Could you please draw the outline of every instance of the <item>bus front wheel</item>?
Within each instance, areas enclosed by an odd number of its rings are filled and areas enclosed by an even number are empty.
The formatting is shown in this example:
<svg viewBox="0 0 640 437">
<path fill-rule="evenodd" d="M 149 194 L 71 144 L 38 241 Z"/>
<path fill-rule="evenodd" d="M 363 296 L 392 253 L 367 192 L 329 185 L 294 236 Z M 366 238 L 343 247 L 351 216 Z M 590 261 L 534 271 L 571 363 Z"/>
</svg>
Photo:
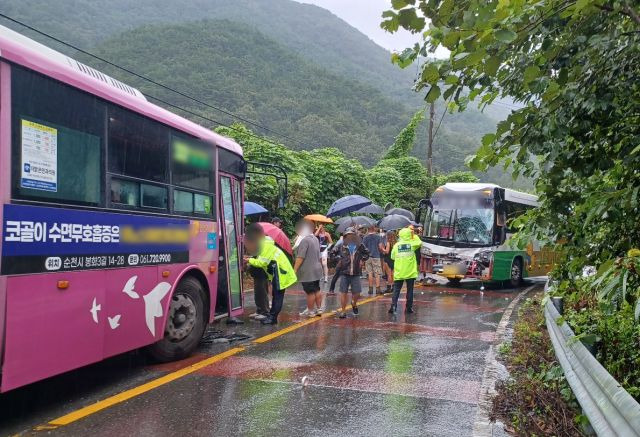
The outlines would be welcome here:
<svg viewBox="0 0 640 437">
<path fill-rule="evenodd" d="M 205 319 L 205 292 L 200 282 L 196 278 L 187 276 L 181 280 L 172 296 L 163 338 L 148 347 L 149 354 L 158 361 L 165 362 L 186 358 L 196 349 L 204 333 L 207 323 Z"/>
<path fill-rule="evenodd" d="M 522 284 L 523 278 L 523 270 L 522 272 L 523 264 L 521 258 L 515 258 L 512 264 L 511 270 L 511 274 L 509 283 L 511 287 L 518 287 Z"/>
</svg>

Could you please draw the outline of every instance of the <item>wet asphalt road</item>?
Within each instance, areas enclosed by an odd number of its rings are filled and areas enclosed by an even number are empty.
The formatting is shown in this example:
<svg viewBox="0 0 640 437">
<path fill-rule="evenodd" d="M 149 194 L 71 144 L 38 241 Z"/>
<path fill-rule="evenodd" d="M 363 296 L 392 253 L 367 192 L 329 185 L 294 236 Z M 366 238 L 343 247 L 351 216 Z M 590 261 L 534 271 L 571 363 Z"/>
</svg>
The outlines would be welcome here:
<svg viewBox="0 0 640 437">
<path fill-rule="evenodd" d="M 287 292 L 280 324 L 275 327 L 263 326 L 247 319 L 244 325 L 213 324 L 209 330 L 218 334 L 243 334 L 251 337 L 247 340 L 221 344 L 210 336 L 194 356 L 181 362 L 158 365 L 148 363 L 144 353 L 133 352 L 26 387 L 0 396 L 0 436 L 20 433 L 82 436 L 123 435 L 167 435 L 327 436 L 338 435 L 361 436 L 467 436 L 471 434 L 485 363 L 485 356 L 503 311 L 519 290 L 493 288 L 480 292 L 478 283 L 466 282 L 457 288 L 438 286 L 416 288 L 415 315 L 389 315 L 390 296 L 383 296 L 360 306 L 360 315 L 341 320 L 331 315 L 283 334 L 279 331 L 307 319 L 297 315 L 305 306 L 303 292 L 296 290 Z M 237 346 L 244 350 L 166 384 L 61 427 L 36 431 L 36 427 L 73 411 L 176 371 Z M 336 308 L 338 296 L 328 298 L 328 310 Z M 247 294 L 244 299 L 251 304 L 253 295 Z M 273 332 L 280 334 L 271 338 L 263 337 Z M 251 341 L 262 337 L 261 344 Z M 247 314 L 254 308 L 248 303 Z M 300 382 L 306 376 L 306 387 Z"/>
</svg>

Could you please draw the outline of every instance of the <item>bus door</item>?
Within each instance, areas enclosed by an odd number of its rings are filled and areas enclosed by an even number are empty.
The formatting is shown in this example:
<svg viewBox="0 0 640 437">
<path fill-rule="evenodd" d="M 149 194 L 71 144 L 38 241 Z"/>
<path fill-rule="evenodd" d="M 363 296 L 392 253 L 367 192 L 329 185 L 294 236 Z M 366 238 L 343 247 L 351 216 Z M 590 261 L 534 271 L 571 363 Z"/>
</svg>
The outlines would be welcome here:
<svg viewBox="0 0 640 437">
<path fill-rule="evenodd" d="M 227 314 L 234 316 L 242 313 L 242 289 L 241 266 L 242 257 L 240 241 L 242 234 L 242 188 L 240 179 L 221 173 L 219 177 L 220 245 L 219 249 L 218 292 L 216 306 L 216 316 Z"/>
</svg>

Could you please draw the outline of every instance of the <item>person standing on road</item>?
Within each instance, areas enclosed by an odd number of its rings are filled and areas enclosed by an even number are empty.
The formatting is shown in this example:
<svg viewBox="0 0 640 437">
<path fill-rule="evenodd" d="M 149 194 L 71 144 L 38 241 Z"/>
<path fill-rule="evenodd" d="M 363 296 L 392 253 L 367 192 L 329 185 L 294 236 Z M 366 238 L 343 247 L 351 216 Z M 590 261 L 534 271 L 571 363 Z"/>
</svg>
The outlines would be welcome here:
<svg viewBox="0 0 640 437">
<path fill-rule="evenodd" d="M 352 297 L 351 305 L 354 316 L 359 314 L 357 303 L 361 293 L 361 263 L 369 258 L 369 253 L 366 247 L 360 241 L 355 229 L 349 227 L 344 234 L 344 240 L 342 250 L 342 256 L 337 267 L 341 272 L 340 281 L 340 292 L 341 310 L 339 314 L 339 318 L 346 318 L 346 309 L 348 298 L 349 289 L 351 289 Z"/>
<path fill-rule="evenodd" d="M 408 228 L 405 228 L 399 231 L 399 241 L 392 247 L 391 258 L 394 262 L 394 289 L 391 307 L 388 312 L 395 315 L 397 308 L 398 298 L 404 282 L 407 284 L 405 313 L 413 313 L 413 296 L 414 282 L 418 275 L 415 251 L 422 245 L 421 239 Z"/>
<path fill-rule="evenodd" d="M 331 262 L 335 265 L 335 269 L 334 274 L 330 283 L 328 295 L 335 295 L 335 288 L 338 281 L 342 273 L 339 262 L 341 258 L 342 252 L 343 242 L 344 242 L 342 234 L 339 240 L 333 245 L 328 249 Z"/>
<path fill-rule="evenodd" d="M 319 242 L 321 257 L 321 261 L 323 272 L 323 282 L 328 282 L 328 248 L 333 242 L 332 238 L 329 232 L 326 231 L 323 224 L 319 224 L 314 233 Z"/>
<path fill-rule="evenodd" d="M 273 298 L 271 307 L 268 317 L 261 321 L 262 324 L 266 324 L 275 325 L 279 314 L 282 309 L 285 290 L 297 282 L 297 278 L 293 268 L 288 258 L 283 251 L 276 246 L 274 240 L 264 234 L 263 228 L 257 223 L 253 223 L 246 228 L 245 235 L 245 248 L 248 253 L 256 254 L 252 257 L 245 257 L 244 259 L 250 266 L 261 269 L 266 273 L 268 278 L 272 281 L 272 292 Z"/>
<path fill-rule="evenodd" d="M 323 298 L 320 285 L 320 281 L 323 273 L 320 257 L 320 247 L 318 239 L 313 235 L 312 226 L 309 222 L 303 221 L 298 224 L 297 228 L 298 240 L 296 241 L 294 270 L 301 284 L 306 295 L 307 307 L 300 315 L 310 317 L 322 315 L 322 302 Z"/>
<path fill-rule="evenodd" d="M 248 271 L 253 280 L 254 295 L 254 299 L 256 307 L 256 312 L 250 315 L 250 318 L 261 321 L 267 318 L 269 314 L 268 281 L 267 272 L 263 269 L 248 264 Z"/>
<path fill-rule="evenodd" d="M 394 268 L 394 261 L 391 257 L 391 252 L 393 248 L 397 241 L 397 237 L 395 231 L 387 231 L 385 240 L 381 245 L 381 250 L 383 261 L 384 267 L 387 277 L 387 284 L 385 292 L 389 294 L 392 290 L 392 287 L 394 283 L 394 278 L 393 274 Z"/>
<path fill-rule="evenodd" d="M 369 257 L 365 262 L 365 269 L 367 274 L 369 289 L 368 288 L 369 295 L 373 294 L 373 288 L 375 283 L 376 290 L 376 294 L 381 294 L 380 284 L 382 273 L 381 256 L 380 249 L 381 239 L 380 235 L 376 230 L 375 226 L 370 226 L 368 232 L 363 239 L 362 243 L 367 249 L 369 253 Z"/>
</svg>

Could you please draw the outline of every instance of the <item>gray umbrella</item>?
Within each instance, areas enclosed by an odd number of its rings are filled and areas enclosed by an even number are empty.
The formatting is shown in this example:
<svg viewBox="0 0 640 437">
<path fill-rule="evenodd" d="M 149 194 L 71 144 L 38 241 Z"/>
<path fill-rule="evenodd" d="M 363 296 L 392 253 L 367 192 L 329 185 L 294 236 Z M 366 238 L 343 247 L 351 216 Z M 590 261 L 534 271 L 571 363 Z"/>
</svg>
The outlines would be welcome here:
<svg viewBox="0 0 640 437">
<path fill-rule="evenodd" d="M 376 224 L 375 220 L 368 217 L 360 216 L 354 217 L 345 217 L 338 220 L 342 223 L 338 223 L 336 230 L 338 233 L 342 234 L 346 229 L 350 227 L 371 226 Z"/>
<path fill-rule="evenodd" d="M 376 204 L 372 204 L 362 208 L 355 212 L 369 214 L 380 215 L 384 214 L 384 209 L 380 206 Z"/>
<path fill-rule="evenodd" d="M 407 217 L 407 218 L 412 221 L 416 220 L 414 215 L 411 211 L 401 208 L 393 208 L 386 211 L 384 214 L 388 216 L 393 215 L 399 215 Z"/>
<path fill-rule="evenodd" d="M 392 215 L 388 215 L 378 222 L 378 226 L 385 231 L 401 229 L 410 225 L 412 220 L 402 215 L 396 214 Z"/>
</svg>

